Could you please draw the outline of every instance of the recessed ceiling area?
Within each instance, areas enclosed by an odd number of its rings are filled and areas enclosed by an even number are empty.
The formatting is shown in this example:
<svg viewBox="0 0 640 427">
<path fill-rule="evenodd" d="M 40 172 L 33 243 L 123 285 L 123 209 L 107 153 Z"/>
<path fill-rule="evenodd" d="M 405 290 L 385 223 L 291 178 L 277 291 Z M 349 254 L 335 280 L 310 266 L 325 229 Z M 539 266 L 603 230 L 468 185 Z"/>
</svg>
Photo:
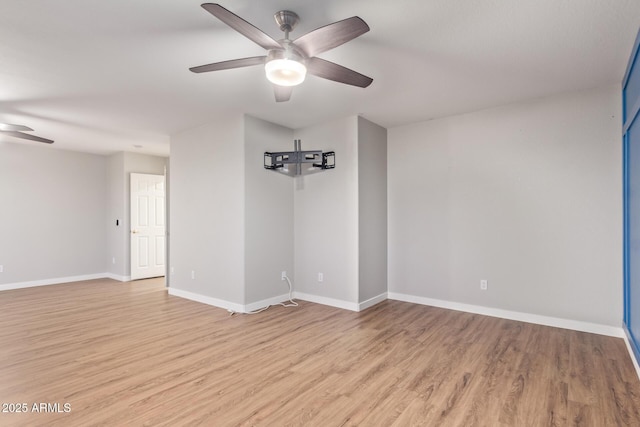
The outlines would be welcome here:
<svg viewBox="0 0 640 427">
<path fill-rule="evenodd" d="M 290 102 L 276 103 L 262 66 L 200 74 L 189 73 L 190 66 L 264 54 L 264 50 L 200 8 L 202 1 L 72 0 L 61 2 L 4 0 L 0 23 L 0 122 L 26 125 L 36 130 L 35 135 L 56 140 L 52 147 L 107 155 L 121 150 L 168 156 L 170 134 L 211 121 L 225 113 L 246 113 L 293 129 L 345 116 L 358 114 L 387 128 L 565 92 L 620 83 L 640 24 L 640 3 L 636 0 L 476 0 L 402 0 L 393 2 L 347 1 L 300 2 L 291 0 L 221 1 L 220 4 L 278 40 L 282 35 L 272 15 L 287 8 L 301 17 L 291 39 L 321 26 L 353 16 L 359 16 L 372 28 L 368 33 L 319 56 L 372 77 L 373 83 L 366 90 L 310 76 L 295 90 Z M 1 135 L 0 143 L 38 144 Z"/>
</svg>

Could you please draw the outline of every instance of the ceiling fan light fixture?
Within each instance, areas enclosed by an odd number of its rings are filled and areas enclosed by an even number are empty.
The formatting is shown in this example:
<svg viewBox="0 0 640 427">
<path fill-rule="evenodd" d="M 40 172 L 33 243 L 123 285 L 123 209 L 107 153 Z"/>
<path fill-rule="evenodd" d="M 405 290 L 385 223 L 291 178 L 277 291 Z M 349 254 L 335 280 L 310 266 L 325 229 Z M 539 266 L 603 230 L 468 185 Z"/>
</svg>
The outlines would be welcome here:
<svg viewBox="0 0 640 427">
<path fill-rule="evenodd" d="M 249 57 L 213 63 L 189 68 L 190 72 L 201 73 L 260 65 L 264 66 L 267 79 L 272 83 L 276 102 L 288 101 L 291 97 L 293 87 L 302 83 L 305 79 L 307 72 L 315 76 L 340 83 L 364 88 L 370 85 L 373 79 L 335 63 L 318 58 L 317 55 L 342 45 L 369 31 L 369 26 L 360 17 L 355 16 L 320 27 L 292 40 L 288 37 L 299 21 L 298 14 L 288 10 L 277 11 L 274 17 L 276 22 L 285 37 L 277 41 L 250 23 L 218 4 L 205 2 L 201 7 L 227 25 L 267 51 L 267 55 Z"/>
<path fill-rule="evenodd" d="M 274 84 L 282 86 L 295 86 L 300 84 L 305 80 L 307 68 L 304 64 L 294 59 L 283 58 L 281 59 L 272 59 L 265 64 L 265 70 L 267 79 Z"/>
</svg>

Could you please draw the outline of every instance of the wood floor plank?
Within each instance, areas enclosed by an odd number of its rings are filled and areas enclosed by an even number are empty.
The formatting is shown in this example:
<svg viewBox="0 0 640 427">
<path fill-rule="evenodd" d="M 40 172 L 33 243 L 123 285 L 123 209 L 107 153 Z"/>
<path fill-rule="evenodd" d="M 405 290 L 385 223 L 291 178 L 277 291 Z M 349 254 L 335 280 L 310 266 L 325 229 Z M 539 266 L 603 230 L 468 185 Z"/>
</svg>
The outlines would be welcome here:
<svg viewBox="0 0 640 427">
<path fill-rule="evenodd" d="M 542 418 L 542 424 L 551 427 L 559 427 L 569 425 L 570 417 L 570 407 L 568 397 L 568 384 L 565 382 L 560 382 L 551 379 L 548 381 L 547 392 L 546 390 L 547 399 L 544 416 Z"/>
<path fill-rule="evenodd" d="M 180 426 L 184 425 L 247 426 L 411 426 L 640 426 L 640 385 L 623 340 L 396 301 L 386 301 L 359 313 L 303 302 L 296 308 L 275 307 L 256 315 L 232 315 L 220 309 L 167 295 L 161 280 L 120 283 L 107 279 L 0 292 L 0 400 L 5 403 L 27 403 L 27 413 L 0 413 L 0 426 Z M 33 404 L 45 403 L 45 411 L 35 412 Z M 71 406 L 71 413 L 63 412 L 65 402 Z"/>
<path fill-rule="evenodd" d="M 594 370 L 594 361 L 591 355 L 591 351 L 586 340 L 587 333 L 573 332 L 570 335 L 570 375 L 572 378 L 569 388 L 569 399 L 573 401 L 591 405 L 595 404 L 598 398 L 595 388 Z"/>
<path fill-rule="evenodd" d="M 580 402 L 569 401 L 568 406 L 568 426 L 583 427 L 596 427 L 603 426 L 601 419 L 597 415 L 598 408 L 586 404 L 578 403 Z"/>
</svg>

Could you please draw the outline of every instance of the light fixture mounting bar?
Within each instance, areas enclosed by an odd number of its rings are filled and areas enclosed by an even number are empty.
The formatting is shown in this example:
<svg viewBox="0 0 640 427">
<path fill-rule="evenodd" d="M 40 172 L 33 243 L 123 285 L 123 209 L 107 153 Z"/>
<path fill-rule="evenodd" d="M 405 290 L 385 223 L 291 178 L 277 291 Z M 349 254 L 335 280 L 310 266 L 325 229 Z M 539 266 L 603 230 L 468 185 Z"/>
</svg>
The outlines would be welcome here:
<svg viewBox="0 0 640 427">
<path fill-rule="evenodd" d="M 264 152 L 264 168 L 282 173 L 291 176 L 306 175 L 328 169 L 335 168 L 335 151 L 323 152 L 319 150 L 302 151 L 301 146 L 301 140 L 294 140 L 294 151 L 282 152 Z M 303 165 L 309 166 L 303 169 Z"/>
</svg>

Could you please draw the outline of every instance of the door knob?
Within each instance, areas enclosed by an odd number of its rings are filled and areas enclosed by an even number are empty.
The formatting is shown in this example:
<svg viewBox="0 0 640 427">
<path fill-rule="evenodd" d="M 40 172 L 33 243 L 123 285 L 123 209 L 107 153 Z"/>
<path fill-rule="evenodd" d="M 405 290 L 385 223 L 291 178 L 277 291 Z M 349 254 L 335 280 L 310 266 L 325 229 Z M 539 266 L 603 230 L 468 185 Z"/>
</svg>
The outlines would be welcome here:
<svg viewBox="0 0 640 427">
<path fill-rule="evenodd" d="M 136 230 L 132 230 L 131 233 L 134 234 L 138 233 L 138 231 Z"/>
</svg>

